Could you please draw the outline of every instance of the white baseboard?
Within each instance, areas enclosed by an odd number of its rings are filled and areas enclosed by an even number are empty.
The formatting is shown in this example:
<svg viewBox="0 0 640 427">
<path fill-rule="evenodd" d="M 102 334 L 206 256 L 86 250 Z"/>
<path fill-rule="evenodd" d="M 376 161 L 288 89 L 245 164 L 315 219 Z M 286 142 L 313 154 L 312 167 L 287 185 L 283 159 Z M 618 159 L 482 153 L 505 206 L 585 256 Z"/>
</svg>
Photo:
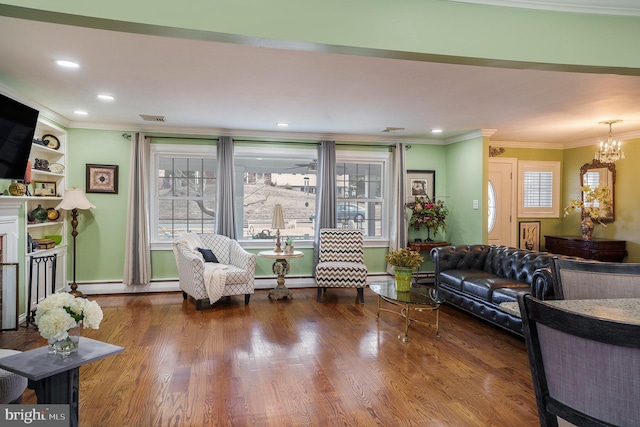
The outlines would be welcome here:
<svg viewBox="0 0 640 427">
<path fill-rule="evenodd" d="M 124 294 L 131 294 L 161 292 L 179 292 L 180 290 L 177 278 L 174 280 L 173 279 L 153 281 L 147 285 L 128 286 L 121 282 L 86 282 L 78 284 L 78 290 L 87 295 Z M 311 288 L 316 287 L 315 278 L 310 277 L 287 277 L 285 283 L 288 288 Z M 277 286 L 276 278 L 268 277 L 263 277 L 255 279 L 255 289 L 271 289 Z M 385 273 L 368 275 L 367 282 L 378 280 L 391 277 Z"/>
</svg>

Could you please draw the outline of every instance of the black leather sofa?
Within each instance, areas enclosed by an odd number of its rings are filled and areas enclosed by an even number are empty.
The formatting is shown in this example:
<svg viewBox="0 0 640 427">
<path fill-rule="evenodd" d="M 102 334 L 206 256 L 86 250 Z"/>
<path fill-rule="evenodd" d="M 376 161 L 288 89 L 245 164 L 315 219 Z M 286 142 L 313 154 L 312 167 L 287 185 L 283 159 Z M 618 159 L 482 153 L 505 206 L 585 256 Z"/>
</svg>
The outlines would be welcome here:
<svg viewBox="0 0 640 427">
<path fill-rule="evenodd" d="M 518 335 L 523 336 L 522 323 L 521 319 L 501 310 L 498 305 L 503 302 L 515 302 L 519 293 L 528 292 L 538 299 L 554 299 L 554 284 L 555 276 L 552 271 L 554 254 L 494 245 L 462 245 L 437 247 L 431 250 L 430 255 L 435 267 L 435 283 L 440 299 L 448 303 Z"/>
</svg>

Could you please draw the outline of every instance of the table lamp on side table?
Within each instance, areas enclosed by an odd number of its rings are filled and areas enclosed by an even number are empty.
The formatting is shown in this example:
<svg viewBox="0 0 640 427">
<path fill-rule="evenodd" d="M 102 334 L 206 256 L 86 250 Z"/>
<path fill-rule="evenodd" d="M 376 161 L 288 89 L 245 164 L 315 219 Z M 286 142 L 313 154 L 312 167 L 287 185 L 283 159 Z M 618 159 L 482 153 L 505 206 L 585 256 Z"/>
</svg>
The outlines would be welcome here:
<svg viewBox="0 0 640 427">
<path fill-rule="evenodd" d="M 73 281 L 71 285 L 71 290 L 69 293 L 77 297 L 84 297 L 83 293 L 77 290 L 76 275 L 76 238 L 78 234 L 77 230 L 78 220 L 78 209 L 84 210 L 96 207 L 90 203 L 81 189 L 73 188 L 65 191 L 62 201 L 57 205 L 55 209 L 61 209 L 71 211 L 72 221 L 71 220 L 73 243 Z"/>
<path fill-rule="evenodd" d="M 274 210 L 272 221 L 272 228 L 277 229 L 276 238 L 276 246 L 274 252 L 278 253 L 283 252 L 281 247 L 280 232 L 280 228 L 284 229 L 285 225 L 284 220 L 282 207 L 280 204 L 276 204 Z"/>
</svg>

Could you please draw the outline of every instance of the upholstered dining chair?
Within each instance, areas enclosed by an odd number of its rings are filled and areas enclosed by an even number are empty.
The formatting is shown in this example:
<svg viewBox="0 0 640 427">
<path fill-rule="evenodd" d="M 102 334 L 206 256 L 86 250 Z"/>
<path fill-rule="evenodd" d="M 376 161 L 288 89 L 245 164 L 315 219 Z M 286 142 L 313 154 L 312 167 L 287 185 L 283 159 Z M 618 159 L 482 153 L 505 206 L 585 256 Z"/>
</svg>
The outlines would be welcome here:
<svg viewBox="0 0 640 427">
<path fill-rule="evenodd" d="M 556 299 L 598 299 L 621 298 L 640 298 L 640 264 L 627 263 L 602 262 L 556 257 L 554 261 L 556 279 L 554 282 Z"/>
<path fill-rule="evenodd" d="M 363 232 L 358 229 L 339 229 L 325 228 L 320 230 L 319 249 L 319 261 L 315 269 L 315 277 L 317 285 L 317 301 L 319 302 L 326 288 L 356 288 L 359 302 L 364 304 L 364 286 L 366 288 L 367 268 L 364 262 Z"/>
<path fill-rule="evenodd" d="M 640 419 L 640 331 L 640 325 L 605 320 L 579 314 L 562 309 L 523 293 L 517 296 L 523 321 L 523 328 L 541 427 L 572 424 L 578 426 L 637 426 Z"/>
</svg>

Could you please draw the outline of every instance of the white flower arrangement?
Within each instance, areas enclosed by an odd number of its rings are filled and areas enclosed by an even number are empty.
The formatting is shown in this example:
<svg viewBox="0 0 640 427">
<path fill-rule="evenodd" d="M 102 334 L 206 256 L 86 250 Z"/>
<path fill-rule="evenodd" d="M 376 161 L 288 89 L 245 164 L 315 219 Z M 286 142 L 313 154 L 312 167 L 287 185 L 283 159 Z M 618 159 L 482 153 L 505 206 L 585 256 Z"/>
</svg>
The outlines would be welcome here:
<svg viewBox="0 0 640 427">
<path fill-rule="evenodd" d="M 103 318 L 103 313 L 100 307 L 96 301 L 90 301 L 84 298 L 77 298 L 68 293 L 56 293 L 49 296 L 37 305 L 35 320 L 41 336 L 47 339 L 59 341 L 64 340 L 68 337 L 68 330 L 81 324 L 86 328 L 98 329 L 99 325 Z"/>
</svg>

